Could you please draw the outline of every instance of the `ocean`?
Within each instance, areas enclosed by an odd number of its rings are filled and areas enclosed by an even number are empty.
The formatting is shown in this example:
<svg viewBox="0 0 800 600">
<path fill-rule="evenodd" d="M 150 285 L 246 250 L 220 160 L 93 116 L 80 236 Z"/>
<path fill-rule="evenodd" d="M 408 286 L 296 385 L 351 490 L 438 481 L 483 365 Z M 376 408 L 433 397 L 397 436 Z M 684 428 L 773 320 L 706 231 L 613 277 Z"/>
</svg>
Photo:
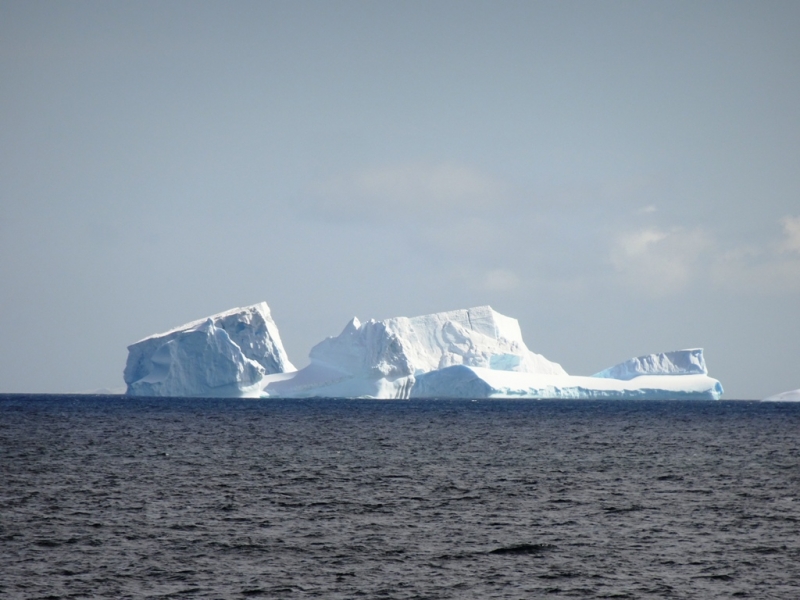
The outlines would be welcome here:
<svg viewBox="0 0 800 600">
<path fill-rule="evenodd" d="M 388 599 L 649 598 L 800 598 L 800 404 L 733 401 L 603 401 L 457 400 L 443 401 L 142 399 L 120 397 L 0 395 L 0 598 L 384 598 Z"/>
</svg>

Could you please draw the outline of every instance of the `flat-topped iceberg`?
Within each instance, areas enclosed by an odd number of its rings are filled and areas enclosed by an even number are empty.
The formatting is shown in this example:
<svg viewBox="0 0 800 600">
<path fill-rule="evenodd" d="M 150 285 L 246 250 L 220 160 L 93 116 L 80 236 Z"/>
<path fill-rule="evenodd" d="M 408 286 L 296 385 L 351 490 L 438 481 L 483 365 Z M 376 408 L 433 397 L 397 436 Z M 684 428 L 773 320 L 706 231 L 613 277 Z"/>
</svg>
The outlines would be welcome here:
<svg viewBox="0 0 800 600">
<path fill-rule="evenodd" d="M 591 377 L 580 376 L 499 372 L 466 366 L 445 368 L 419 376 L 412 391 L 412 397 L 455 397 L 488 398 L 493 397 L 611 399 L 719 399 L 723 391 L 721 384 L 708 376 L 702 349 L 697 348 L 642 356 L 630 359 L 600 372 Z"/>
<path fill-rule="evenodd" d="M 492 371 L 474 367 L 456 366 L 424 374 L 418 378 L 411 392 L 411 398 L 452 398 L 457 397 L 480 398 L 553 398 L 576 399 L 693 399 L 718 400 L 723 392 L 721 384 L 716 380 L 702 374 L 674 375 L 643 375 L 628 379 L 620 379 L 565 375 L 561 376 Z"/>
<path fill-rule="evenodd" d="M 288 359 L 266 303 L 220 313 L 144 339 L 130 346 L 125 375 L 129 395 L 266 397 L 473 398 L 521 397 L 528 398 L 689 398 L 718 399 L 722 393 L 720 382 L 708 376 L 702 349 L 690 349 L 636 357 L 589 377 L 568 375 L 561 366 L 528 349 L 523 340 L 518 321 L 484 306 L 408 318 L 400 317 L 363 323 L 354 317 L 338 336 L 327 338 L 311 349 L 309 366 L 297 371 Z"/>
<path fill-rule="evenodd" d="M 150 336 L 128 347 L 129 354 L 124 372 L 127 394 L 141 396 L 260 396 L 261 382 L 265 375 L 295 370 L 288 358 L 267 304 L 263 302 L 252 306 L 237 308 L 186 324 L 163 333 Z"/>
<path fill-rule="evenodd" d="M 352 319 L 338 336 L 328 338 L 315 346 L 310 353 L 311 365 L 295 373 L 265 378 L 264 391 L 266 395 L 287 397 L 310 396 L 397 398 L 409 398 L 417 376 L 458 364 L 496 370 L 565 376 L 566 372 L 560 366 L 529 350 L 524 343 L 517 320 L 500 314 L 487 306 L 473 308 L 439 313 L 410 318 L 400 317 L 362 323 L 356 318 Z"/>
</svg>

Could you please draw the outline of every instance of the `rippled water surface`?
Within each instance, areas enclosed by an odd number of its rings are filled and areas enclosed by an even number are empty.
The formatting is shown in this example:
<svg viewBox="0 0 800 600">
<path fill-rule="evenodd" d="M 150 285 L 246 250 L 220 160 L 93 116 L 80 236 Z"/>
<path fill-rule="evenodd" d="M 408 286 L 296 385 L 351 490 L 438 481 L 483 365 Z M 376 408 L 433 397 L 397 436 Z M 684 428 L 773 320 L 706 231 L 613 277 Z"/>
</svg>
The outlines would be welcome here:
<svg viewBox="0 0 800 600">
<path fill-rule="evenodd" d="M 800 405 L 739 402 L 471 401 L 251 401 L 0 396 L 0 598 L 130 597 L 267 598 L 800 598 Z"/>
</svg>

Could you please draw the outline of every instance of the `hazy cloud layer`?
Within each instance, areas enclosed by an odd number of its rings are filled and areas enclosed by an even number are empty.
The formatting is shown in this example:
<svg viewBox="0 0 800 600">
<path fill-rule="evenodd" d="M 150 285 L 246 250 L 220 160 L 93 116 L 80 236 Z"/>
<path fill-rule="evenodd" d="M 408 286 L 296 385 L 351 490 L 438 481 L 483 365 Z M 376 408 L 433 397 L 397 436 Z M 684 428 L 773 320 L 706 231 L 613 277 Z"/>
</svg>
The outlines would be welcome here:
<svg viewBox="0 0 800 600">
<path fill-rule="evenodd" d="M 786 216 L 779 221 L 783 231 L 773 240 L 759 244 L 736 246 L 727 251 L 719 253 L 714 264 L 712 273 L 715 283 L 728 290 L 749 294 L 794 294 L 800 291 L 800 217 Z"/>
<path fill-rule="evenodd" d="M 682 294 L 689 286 L 702 287 L 720 287 L 728 291 L 749 294 L 770 294 L 800 291 L 800 218 L 787 216 L 781 219 L 782 234 L 775 239 L 758 244 L 741 245 L 735 238 L 723 239 L 713 232 L 699 229 L 689 230 L 681 228 L 664 229 L 648 228 L 621 234 L 610 251 L 610 261 L 627 283 L 640 291 L 657 296 Z"/>
<path fill-rule="evenodd" d="M 499 181 L 474 169 L 459 165 L 446 163 L 433 165 L 418 164 L 385 166 L 361 170 L 346 176 L 335 178 L 314 186 L 300 207 L 312 217 L 333 220 L 399 221 L 403 222 L 414 221 L 419 223 L 479 215 L 490 215 L 494 211 L 502 211 L 508 199 L 508 189 Z"/>
<path fill-rule="evenodd" d="M 688 230 L 677 228 L 666 230 L 649 228 L 623 234 L 617 240 L 610 253 L 610 261 L 627 283 L 637 289 L 656 296 L 681 294 L 696 275 L 698 264 L 702 264 L 711 244 L 707 234 L 700 229 Z"/>
<path fill-rule="evenodd" d="M 800 216 L 786 216 L 781 219 L 783 227 L 784 238 L 779 247 L 782 252 L 792 253 L 796 253 L 800 254 Z"/>
</svg>

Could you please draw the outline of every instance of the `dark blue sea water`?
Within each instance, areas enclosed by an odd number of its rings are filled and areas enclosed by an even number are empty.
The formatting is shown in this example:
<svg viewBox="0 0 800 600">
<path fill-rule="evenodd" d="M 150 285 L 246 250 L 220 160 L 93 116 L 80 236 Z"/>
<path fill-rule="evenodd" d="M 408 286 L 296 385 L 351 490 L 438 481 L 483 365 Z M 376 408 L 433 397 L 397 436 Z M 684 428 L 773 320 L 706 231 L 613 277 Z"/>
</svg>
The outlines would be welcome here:
<svg viewBox="0 0 800 600">
<path fill-rule="evenodd" d="M 800 405 L 742 402 L 546 401 L 412 401 L 135 399 L 110 397 L 0 396 L 0 598 L 613 598 L 800 598 Z"/>
</svg>

